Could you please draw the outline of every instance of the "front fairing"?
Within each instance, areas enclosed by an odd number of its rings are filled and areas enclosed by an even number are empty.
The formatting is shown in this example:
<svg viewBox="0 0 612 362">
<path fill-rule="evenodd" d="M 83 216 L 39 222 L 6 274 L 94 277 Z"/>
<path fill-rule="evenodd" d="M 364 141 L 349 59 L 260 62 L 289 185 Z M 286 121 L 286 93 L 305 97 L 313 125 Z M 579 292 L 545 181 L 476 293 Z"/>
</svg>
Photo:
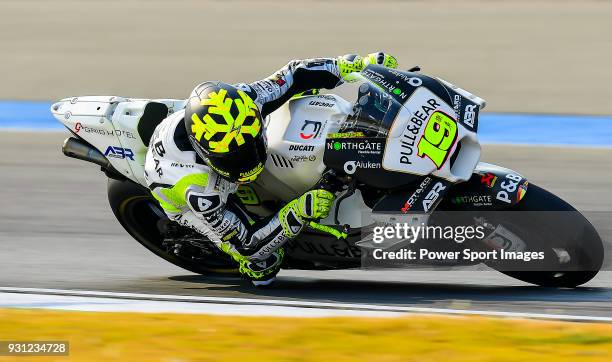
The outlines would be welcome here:
<svg viewBox="0 0 612 362">
<path fill-rule="evenodd" d="M 396 70 L 370 64 L 359 76 L 362 83 L 352 112 L 337 134 L 328 136 L 325 158 L 326 165 L 332 168 L 339 168 L 368 184 L 378 187 L 396 187 L 416 182 L 427 174 L 455 183 L 469 179 L 480 157 L 480 148 L 476 134 L 479 105 L 467 97 L 468 93 L 440 80 L 416 73 Z"/>
</svg>

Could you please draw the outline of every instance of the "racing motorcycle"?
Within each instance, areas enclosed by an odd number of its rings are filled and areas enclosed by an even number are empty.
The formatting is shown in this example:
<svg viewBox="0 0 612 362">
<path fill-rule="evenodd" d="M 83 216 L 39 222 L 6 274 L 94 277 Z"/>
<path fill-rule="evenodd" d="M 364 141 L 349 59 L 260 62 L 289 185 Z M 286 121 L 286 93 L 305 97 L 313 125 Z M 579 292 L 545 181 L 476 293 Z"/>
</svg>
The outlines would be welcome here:
<svg viewBox="0 0 612 362">
<path fill-rule="evenodd" d="M 518 172 L 499 166 L 480 162 L 481 149 L 477 137 L 479 113 L 486 106 L 483 99 L 442 79 L 425 75 L 416 67 L 404 72 L 370 64 L 360 74 L 356 102 L 350 102 L 334 94 L 306 95 L 293 98 L 265 119 L 269 153 L 264 171 L 255 183 L 241 186 L 237 194 L 247 211 L 263 217 L 274 213 L 288 201 L 315 187 L 323 187 L 338 194 L 328 219 L 315 221 L 297 238 L 287 244 L 283 268 L 329 270 L 361 267 L 375 259 L 378 244 L 372 240 L 376 225 L 408 224 L 433 225 L 471 223 L 485 231 L 469 245 L 470 251 L 520 253 L 536 250 L 547 259 L 546 266 L 533 267 L 524 260 L 414 260 L 413 265 L 474 265 L 483 263 L 517 279 L 542 286 L 573 287 L 586 283 L 597 274 L 603 264 L 603 245 L 599 235 L 587 219 L 562 199 L 533 184 Z M 209 240 L 179 223 L 169 220 L 146 186 L 144 175 L 145 153 L 156 126 L 170 114 L 184 108 L 186 101 L 173 99 L 136 99 L 113 96 L 85 96 L 63 99 L 52 105 L 51 112 L 72 134 L 63 144 L 64 155 L 98 164 L 108 178 L 108 200 L 117 219 L 131 236 L 155 254 L 184 269 L 201 274 L 237 274 L 236 265 Z M 427 249 L 457 250 L 469 244 L 427 239 Z M 384 250 L 411 249 L 420 244 L 396 240 Z"/>
</svg>

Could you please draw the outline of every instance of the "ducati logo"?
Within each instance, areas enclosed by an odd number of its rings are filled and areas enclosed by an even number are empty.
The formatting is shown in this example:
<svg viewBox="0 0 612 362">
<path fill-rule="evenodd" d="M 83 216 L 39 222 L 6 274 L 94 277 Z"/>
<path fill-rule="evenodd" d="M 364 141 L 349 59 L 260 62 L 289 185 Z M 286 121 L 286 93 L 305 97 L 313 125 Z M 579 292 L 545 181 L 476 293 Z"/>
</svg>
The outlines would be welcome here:
<svg viewBox="0 0 612 362">
<path fill-rule="evenodd" d="M 305 120 L 305 121 L 301 129 L 300 136 L 300 138 L 307 140 L 309 139 L 316 138 L 319 136 L 322 128 L 322 123 L 317 121 L 313 121 Z"/>
</svg>

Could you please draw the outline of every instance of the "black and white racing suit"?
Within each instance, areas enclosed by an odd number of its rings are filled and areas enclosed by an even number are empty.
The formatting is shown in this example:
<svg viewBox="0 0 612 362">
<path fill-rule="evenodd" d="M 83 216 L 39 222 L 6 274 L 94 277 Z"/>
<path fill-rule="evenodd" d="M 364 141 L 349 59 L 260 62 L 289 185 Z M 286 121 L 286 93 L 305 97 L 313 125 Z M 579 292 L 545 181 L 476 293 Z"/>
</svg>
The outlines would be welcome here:
<svg viewBox="0 0 612 362">
<path fill-rule="evenodd" d="M 150 142 L 145 164 L 145 179 L 154 197 L 158 200 L 169 217 L 182 225 L 192 228 L 209 238 L 222 250 L 230 255 L 242 265 L 246 261 L 261 261 L 267 259 L 288 240 L 296 236 L 302 230 L 304 221 L 289 211 L 283 209 L 274 216 L 261 220 L 252 220 L 243 209 L 236 196 L 237 185 L 226 180 L 212 170 L 196 155 L 189 142 L 183 120 L 185 111 L 181 110 L 169 116 L 157 127 Z M 263 118 L 279 107 L 293 96 L 308 90 L 324 88 L 331 89 L 342 83 L 336 59 L 324 58 L 320 59 L 295 60 L 265 79 L 248 84 L 244 83 L 234 85 L 248 94 L 259 108 Z M 251 277 L 257 278 L 262 276 L 255 273 Z"/>
</svg>

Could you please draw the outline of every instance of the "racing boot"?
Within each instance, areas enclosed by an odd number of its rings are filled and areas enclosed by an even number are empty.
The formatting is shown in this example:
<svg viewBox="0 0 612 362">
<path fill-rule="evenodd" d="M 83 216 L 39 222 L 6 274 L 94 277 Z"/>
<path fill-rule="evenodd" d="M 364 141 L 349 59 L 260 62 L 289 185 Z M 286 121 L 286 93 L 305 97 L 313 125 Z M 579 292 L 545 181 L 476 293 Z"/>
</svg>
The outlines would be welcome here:
<svg viewBox="0 0 612 362">
<path fill-rule="evenodd" d="M 276 280 L 276 275 L 280 269 L 285 253 L 284 248 L 278 248 L 268 259 L 261 261 L 250 261 L 245 258 L 241 260 L 239 270 L 241 274 L 252 282 L 255 287 L 264 287 L 269 286 Z"/>
</svg>

